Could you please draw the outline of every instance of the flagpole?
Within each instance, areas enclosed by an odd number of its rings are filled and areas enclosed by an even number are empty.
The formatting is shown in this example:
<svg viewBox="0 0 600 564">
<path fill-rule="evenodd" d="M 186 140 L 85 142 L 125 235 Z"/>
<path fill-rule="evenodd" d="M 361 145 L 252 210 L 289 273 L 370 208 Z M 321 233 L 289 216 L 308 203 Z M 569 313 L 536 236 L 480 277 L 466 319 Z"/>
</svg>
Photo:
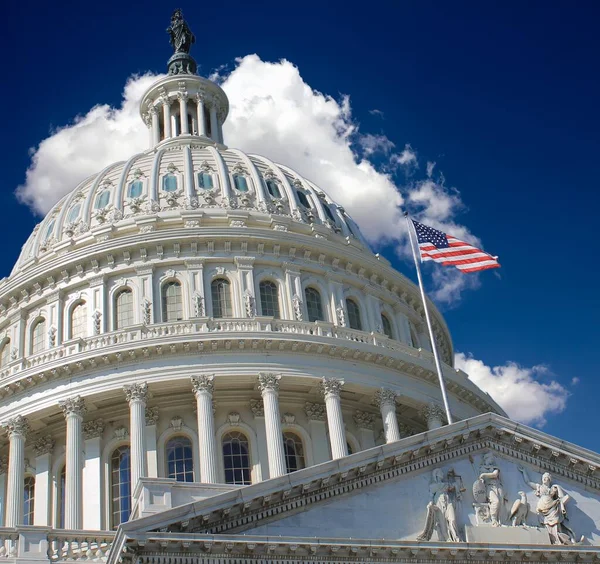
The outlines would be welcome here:
<svg viewBox="0 0 600 564">
<path fill-rule="evenodd" d="M 447 419 L 449 424 L 453 423 L 446 390 L 441 363 L 438 355 L 436 343 L 430 318 L 423 284 L 419 258 L 417 256 L 416 248 L 413 239 L 414 226 L 411 221 L 407 212 L 404 213 L 407 222 L 408 234 L 415 264 L 421 297 L 430 339 L 433 354 L 437 372 Z"/>
</svg>

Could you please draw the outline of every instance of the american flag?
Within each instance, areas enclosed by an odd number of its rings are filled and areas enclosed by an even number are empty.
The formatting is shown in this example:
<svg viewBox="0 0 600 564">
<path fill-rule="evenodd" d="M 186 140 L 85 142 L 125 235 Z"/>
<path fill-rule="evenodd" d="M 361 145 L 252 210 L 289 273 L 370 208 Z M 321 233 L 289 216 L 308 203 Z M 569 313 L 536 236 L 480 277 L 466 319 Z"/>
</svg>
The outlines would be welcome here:
<svg viewBox="0 0 600 564">
<path fill-rule="evenodd" d="M 500 267 L 497 258 L 475 247 L 452 236 L 435 229 L 412 220 L 418 240 L 422 261 L 432 260 L 445 266 L 454 266 L 463 272 L 474 272 L 487 269 Z"/>
</svg>

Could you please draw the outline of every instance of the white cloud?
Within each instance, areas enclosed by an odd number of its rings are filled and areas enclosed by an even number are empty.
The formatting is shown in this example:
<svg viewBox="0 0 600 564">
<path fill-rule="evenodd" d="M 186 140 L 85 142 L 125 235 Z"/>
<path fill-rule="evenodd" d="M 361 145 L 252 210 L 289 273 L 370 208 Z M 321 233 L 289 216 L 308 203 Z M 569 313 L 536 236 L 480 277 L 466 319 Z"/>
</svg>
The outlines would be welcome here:
<svg viewBox="0 0 600 564">
<path fill-rule="evenodd" d="M 500 366 L 490 367 L 483 362 L 463 353 L 456 353 L 455 358 L 455 367 L 464 371 L 477 386 L 487 393 L 506 411 L 510 418 L 528 424 L 532 424 L 541 427 L 545 424 L 547 416 L 559 414 L 565 409 L 569 393 L 567 389 L 551 377 L 547 367 L 540 365 L 527 368 L 510 361 Z"/>
<path fill-rule="evenodd" d="M 397 153 L 394 143 L 384 135 L 361 131 L 353 117 L 349 98 L 343 95 L 337 99 L 317 91 L 304 82 L 297 67 L 285 59 L 274 63 L 262 61 L 256 54 L 238 59 L 231 73 L 222 65 L 212 76 L 220 81 L 230 100 L 230 114 L 224 128 L 226 143 L 250 153 L 257 153 L 289 166 L 318 185 L 349 211 L 371 243 L 396 243 L 401 256 L 407 256 L 405 224 L 400 206 L 406 201 L 419 220 L 473 242 L 478 242 L 455 218 L 464 207 L 458 191 L 447 187 L 441 173 L 434 178 L 435 163 L 427 163 L 427 178 L 419 180 L 413 177 L 418 165 L 417 152 L 408 144 Z M 117 109 L 101 103 L 69 124 L 54 131 L 32 151 L 32 159 L 24 184 L 17 189 L 17 197 L 38 213 L 46 213 L 59 198 L 72 190 L 79 182 L 113 162 L 126 159 L 147 147 L 148 133 L 139 116 L 138 103 L 143 93 L 156 77 L 145 75 L 131 78 L 124 88 L 122 105 Z M 433 297 L 442 302 L 456 302 L 463 290 L 477 286 L 477 275 L 467 276 L 448 270 L 433 277 Z"/>
</svg>

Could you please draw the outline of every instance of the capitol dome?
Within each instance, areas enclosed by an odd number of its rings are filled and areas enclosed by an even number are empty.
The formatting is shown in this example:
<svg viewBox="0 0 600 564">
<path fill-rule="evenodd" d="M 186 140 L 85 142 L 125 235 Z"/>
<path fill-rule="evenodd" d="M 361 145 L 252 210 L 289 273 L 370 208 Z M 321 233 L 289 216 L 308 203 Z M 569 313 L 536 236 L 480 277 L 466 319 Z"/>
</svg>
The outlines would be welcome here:
<svg viewBox="0 0 600 564">
<path fill-rule="evenodd" d="M 226 95 L 218 85 L 195 74 L 196 66 L 187 49 L 179 48 L 169 62 L 169 75 L 153 84 L 141 100 L 140 115 L 149 132 L 149 150 L 111 165 L 79 184 L 52 209 L 29 237 L 10 276 L 0 281 L 0 418 L 8 433 L 0 490 L 6 492 L 2 507 L 5 526 L 38 525 L 56 529 L 110 531 L 129 519 L 139 479 L 200 483 L 217 490 L 260 482 L 445 425 L 444 411 L 418 288 L 381 256 L 373 253 L 347 212 L 328 197 L 325 190 L 286 166 L 227 146 L 221 130 L 229 109 Z M 441 313 L 431 304 L 432 319 L 453 415 L 458 421 L 488 412 L 504 414 L 499 406 L 453 366 L 453 343 Z"/>
</svg>

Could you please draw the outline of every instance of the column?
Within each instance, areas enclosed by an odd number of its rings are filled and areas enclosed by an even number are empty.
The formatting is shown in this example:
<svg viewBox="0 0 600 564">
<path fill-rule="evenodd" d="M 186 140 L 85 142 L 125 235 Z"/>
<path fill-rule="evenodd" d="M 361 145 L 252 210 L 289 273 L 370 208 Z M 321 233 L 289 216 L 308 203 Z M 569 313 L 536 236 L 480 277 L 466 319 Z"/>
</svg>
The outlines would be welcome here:
<svg viewBox="0 0 600 564">
<path fill-rule="evenodd" d="M 199 443 L 200 473 L 200 481 L 204 483 L 218 483 L 217 458 L 217 454 L 213 405 L 214 375 L 203 375 L 191 378 L 192 386 L 197 402 L 198 433 Z"/>
<path fill-rule="evenodd" d="M 59 405 L 63 411 L 66 421 L 66 473 L 65 496 L 65 529 L 73 530 L 82 528 L 82 481 L 83 457 L 82 422 L 86 408 L 83 400 L 79 395 L 59 402 Z"/>
<path fill-rule="evenodd" d="M 445 412 L 443 407 L 437 403 L 431 402 L 423 407 L 420 413 L 423 419 L 427 422 L 428 430 L 433 430 L 441 427 L 444 425 L 445 417 Z"/>
<path fill-rule="evenodd" d="M 51 455 L 55 442 L 49 434 L 37 440 L 34 445 L 34 451 L 36 455 L 35 464 L 36 475 L 35 475 L 34 498 L 34 520 L 33 524 L 37 526 L 46 526 L 50 525 L 50 503 L 51 481 Z"/>
<path fill-rule="evenodd" d="M 130 410 L 130 438 L 131 460 L 131 491 L 133 496 L 137 485 L 140 478 L 146 477 L 147 471 L 145 447 L 145 429 L 146 425 L 145 414 L 146 404 L 148 397 L 148 385 L 144 382 L 124 386 L 123 388 Z"/>
<path fill-rule="evenodd" d="M 0 526 L 5 526 L 5 514 L 6 504 L 7 488 L 6 488 L 8 464 L 8 457 L 3 455 L 0 459 Z M 1 542 L 0 545 L 1 548 Z"/>
<path fill-rule="evenodd" d="M 278 402 L 279 382 L 282 376 L 270 373 L 260 373 L 258 379 L 259 388 L 262 396 L 264 408 L 268 458 L 269 462 L 269 474 L 270 478 L 275 478 L 283 475 L 287 472 L 284 453 L 280 412 Z"/>
<path fill-rule="evenodd" d="M 171 127 L 171 121 L 170 102 L 169 98 L 166 97 L 162 100 L 163 104 L 163 116 L 164 136 L 166 140 L 172 136 Z"/>
<path fill-rule="evenodd" d="M 85 493 L 85 502 L 83 508 L 83 528 L 86 530 L 102 530 L 102 522 L 101 485 L 102 481 L 101 452 L 101 443 L 104 430 L 104 422 L 101 418 L 83 423 L 83 433 L 85 449 L 83 475 L 83 490 Z"/>
<path fill-rule="evenodd" d="M 152 407 L 145 410 L 146 427 L 145 436 L 146 443 L 145 447 L 146 451 L 147 476 L 151 478 L 158 478 L 157 451 L 157 424 L 159 415 L 159 411 L 158 407 Z"/>
<path fill-rule="evenodd" d="M 330 460 L 326 427 L 326 410 L 324 404 L 307 402 L 306 401 L 304 410 L 308 419 L 313 451 L 314 464 L 322 463 Z"/>
<path fill-rule="evenodd" d="M 199 92 L 196 96 L 197 111 L 198 131 L 198 135 L 202 136 L 206 136 L 206 125 L 204 115 L 204 95 Z"/>
<path fill-rule="evenodd" d="M 332 455 L 333 459 L 344 457 L 348 455 L 347 444 L 341 406 L 341 401 L 340 396 L 342 387 L 344 384 L 344 380 L 333 378 L 322 378 L 321 389 L 324 394 Z"/>
<path fill-rule="evenodd" d="M 374 402 L 380 409 L 382 418 L 386 443 L 394 442 L 401 439 L 396 414 L 396 400 L 397 394 L 393 390 L 382 388 L 376 392 Z"/>
<path fill-rule="evenodd" d="M 214 100 L 213 100 L 210 107 L 210 115 L 211 133 L 211 137 L 215 142 L 219 141 L 218 137 L 219 133 L 218 129 L 217 110 L 216 104 Z"/>
<path fill-rule="evenodd" d="M 26 435 L 29 431 L 29 424 L 27 419 L 22 416 L 17 416 L 9 420 L 2 425 L 9 437 L 9 450 L 6 503 L 5 527 L 15 527 L 23 524 L 25 459 L 24 455 Z"/>
<path fill-rule="evenodd" d="M 156 106 L 151 106 L 149 110 L 151 117 L 151 124 L 152 146 L 157 145 L 160 141 L 160 128 L 158 112 L 160 112 Z"/>
<path fill-rule="evenodd" d="M 262 400 L 254 399 L 250 399 L 250 408 L 256 421 L 256 427 L 258 454 L 259 459 L 258 463 L 261 471 L 261 480 L 269 479 L 268 456 L 265 422 L 264 413 L 264 405 Z"/>
<path fill-rule="evenodd" d="M 187 92 L 178 92 L 177 96 L 179 101 L 180 109 L 180 130 L 181 134 L 189 134 L 188 120 L 187 107 Z"/>
<path fill-rule="evenodd" d="M 361 447 L 364 450 L 375 447 L 375 438 L 373 430 L 375 423 L 375 415 L 372 413 L 359 410 L 356 410 L 353 418 L 359 430 L 359 439 Z"/>
</svg>

